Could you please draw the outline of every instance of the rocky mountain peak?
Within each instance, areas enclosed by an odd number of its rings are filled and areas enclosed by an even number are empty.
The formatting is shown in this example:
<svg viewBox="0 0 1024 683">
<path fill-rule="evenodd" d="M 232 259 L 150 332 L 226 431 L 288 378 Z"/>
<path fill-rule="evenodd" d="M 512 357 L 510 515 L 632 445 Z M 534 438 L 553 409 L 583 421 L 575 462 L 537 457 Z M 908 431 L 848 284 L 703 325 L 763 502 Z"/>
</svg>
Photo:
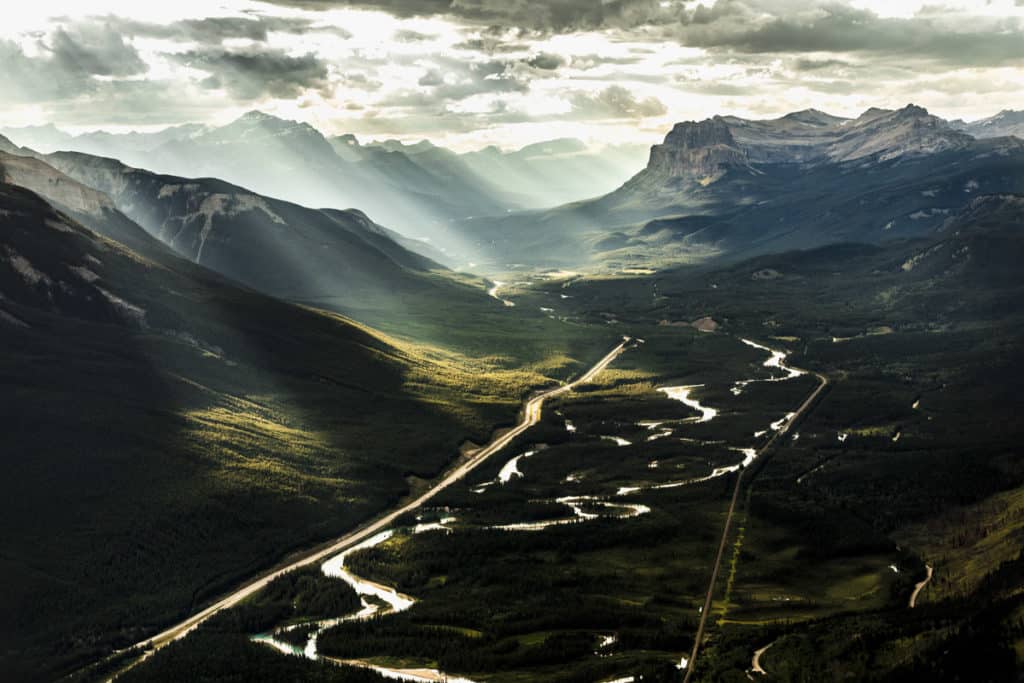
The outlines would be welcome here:
<svg viewBox="0 0 1024 683">
<path fill-rule="evenodd" d="M 834 116 L 816 109 L 812 108 L 789 113 L 782 117 L 782 120 L 816 126 L 825 127 L 835 125 L 845 120 L 841 117 Z"/>
<path fill-rule="evenodd" d="M 274 120 L 280 120 L 278 118 L 264 112 L 257 110 L 250 110 L 238 118 L 235 122 L 254 123 L 259 123 Z"/>
<path fill-rule="evenodd" d="M 870 157 L 885 161 L 911 155 L 932 154 L 965 147 L 974 140 L 971 136 L 955 129 L 946 121 L 929 113 L 925 108 L 910 104 L 898 110 L 870 109 L 843 129 L 843 134 L 829 146 L 828 155 L 833 161 L 848 161 Z"/>
<path fill-rule="evenodd" d="M 897 117 L 906 119 L 911 118 L 917 118 L 930 117 L 928 110 L 922 107 L 910 103 L 901 109 L 895 112 Z"/>
<path fill-rule="evenodd" d="M 716 145 L 735 145 L 735 141 L 728 124 L 722 117 L 718 116 L 698 122 L 690 121 L 677 123 L 666 137 L 663 145 L 681 149 L 695 149 L 704 148 Z"/>
<path fill-rule="evenodd" d="M 994 116 L 964 124 L 959 127 L 975 137 L 982 138 L 1013 136 L 1024 138 L 1024 111 L 1012 110 L 1003 110 Z"/>
<path fill-rule="evenodd" d="M 866 121 L 870 120 L 893 113 L 894 110 L 875 107 L 871 107 L 865 111 L 858 117 L 857 121 Z"/>
<path fill-rule="evenodd" d="M 738 146 L 726 121 L 719 116 L 699 122 L 690 121 L 676 124 L 666 137 L 664 143 L 652 147 L 646 173 L 653 178 L 674 179 L 684 181 L 694 181 L 702 185 L 707 185 L 719 179 L 728 169 L 738 167 L 749 167 L 747 156 Z"/>
</svg>

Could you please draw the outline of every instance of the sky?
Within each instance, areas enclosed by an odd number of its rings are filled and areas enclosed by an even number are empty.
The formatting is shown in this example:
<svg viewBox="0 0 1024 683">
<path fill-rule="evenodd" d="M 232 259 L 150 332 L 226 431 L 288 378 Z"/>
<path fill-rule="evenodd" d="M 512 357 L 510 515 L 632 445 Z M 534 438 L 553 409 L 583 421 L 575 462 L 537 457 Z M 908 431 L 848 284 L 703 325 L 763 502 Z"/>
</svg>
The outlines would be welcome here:
<svg viewBox="0 0 1024 683">
<path fill-rule="evenodd" d="M 894 108 L 912 102 L 946 118 L 978 119 L 1005 109 L 1024 109 L 1024 0 L 547 0 L 271 0 L 177 0 L 157 3 L 134 0 L 33 0 L 5 7 L 0 28 L 0 128 L 53 123 L 71 132 L 149 130 L 187 122 L 223 124 L 252 109 L 309 123 L 329 134 L 355 133 L 360 139 L 428 139 L 463 151 L 492 144 L 507 148 L 558 137 L 577 137 L 592 143 L 655 142 L 676 122 L 726 113 L 764 119 L 807 107 L 852 117 L 872 106 Z"/>
</svg>

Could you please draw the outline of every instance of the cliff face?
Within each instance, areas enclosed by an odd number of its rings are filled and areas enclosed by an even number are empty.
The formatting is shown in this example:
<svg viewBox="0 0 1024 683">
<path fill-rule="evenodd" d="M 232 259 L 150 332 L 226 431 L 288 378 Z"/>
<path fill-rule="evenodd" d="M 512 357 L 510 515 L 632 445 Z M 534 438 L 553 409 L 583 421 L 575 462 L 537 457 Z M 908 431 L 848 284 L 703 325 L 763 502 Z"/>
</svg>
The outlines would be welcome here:
<svg viewBox="0 0 1024 683">
<path fill-rule="evenodd" d="M 103 193 L 80 183 L 59 172 L 52 167 L 37 159 L 0 152 L 0 178 L 3 182 L 24 187 L 44 196 L 51 202 L 74 211 L 94 216 L 100 216 L 106 211 L 115 211 L 114 202 Z"/>
<path fill-rule="evenodd" d="M 672 179 L 692 180 L 704 185 L 719 179 L 729 168 L 749 166 L 746 153 L 740 149 L 727 124 L 720 116 L 700 122 L 687 122 L 676 124 L 663 143 L 652 147 L 646 174 L 667 180 Z"/>
<path fill-rule="evenodd" d="M 899 110 L 870 109 L 857 119 L 843 119 L 812 110 L 797 112 L 778 119 L 763 121 L 748 120 L 737 117 L 716 117 L 702 121 L 677 123 L 662 144 L 652 147 L 647 173 L 652 176 L 667 179 L 691 179 L 706 184 L 718 179 L 729 168 L 750 168 L 754 164 L 774 163 L 809 164 L 852 161 L 871 157 L 875 161 L 885 161 L 904 156 L 913 156 L 963 148 L 972 143 L 972 138 L 920 107 L 911 105 Z"/>
</svg>

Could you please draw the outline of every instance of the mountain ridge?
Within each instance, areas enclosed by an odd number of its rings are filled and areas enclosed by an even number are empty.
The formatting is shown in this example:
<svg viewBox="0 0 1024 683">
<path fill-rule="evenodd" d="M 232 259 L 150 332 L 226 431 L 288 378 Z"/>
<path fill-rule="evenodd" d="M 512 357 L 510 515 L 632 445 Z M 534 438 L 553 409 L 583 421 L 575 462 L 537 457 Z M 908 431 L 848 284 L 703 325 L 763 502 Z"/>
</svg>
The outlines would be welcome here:
<svg viewBox="0 0 1024 683">
<path fill-rule="evenodd" d="M 645 260 L 685 261 L 727 258 L 851 239 L 868 242 L 922 234 L 937 228 L 943 217 L 969 200 L 972 194 L 1020 191 L 1023 181 L 1019 169 L 1024 162 L 1024 142 L 1011 136 L 976 139 L 912 103 L 898 110 L 869 109 L 856 119 L 844 119 L 819 112 L 805 112 L 759 121 L 720 116 L 675 124 L 662 143 L 653 147 L 647 166 L 616 190 L 601 197 L 544 211 L 465 222 L 458 227 L 484 241 L 494 241 L 494 258 L 529 259 L 543 253 L 546 265 L 569 265 L 580 259 L 576 242 L 584 241 L 591 257 L 609 265 L 643 264 Z"/>
</svg>

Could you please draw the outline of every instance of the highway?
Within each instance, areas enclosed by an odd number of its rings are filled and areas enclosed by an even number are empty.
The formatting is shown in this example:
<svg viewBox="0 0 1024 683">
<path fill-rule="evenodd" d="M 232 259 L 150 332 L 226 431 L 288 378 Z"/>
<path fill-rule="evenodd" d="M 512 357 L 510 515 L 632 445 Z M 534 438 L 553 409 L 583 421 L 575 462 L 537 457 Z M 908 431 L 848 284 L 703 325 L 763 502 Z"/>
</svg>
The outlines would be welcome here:
<svg viewBox="0 0 1024 683">
<path fill-rule="evenodd" d="M 567 393 L 577 386 L 589 382 L 607 367 L 628 348 L 633 340 L 625 336 L 620 343 L 579 378 L 557 387 L 539 392 L 527 400 L 522 409 L 520 420 L 514 427 L 497 435 L 486 445 L 473 452 L 469 459 L 457 465 L 427 490 L 412 500 L 337 539 L 325 547 L 312 550 L 295 560 L 249 581 L 228 595 L 198 612 L 152 637 L 135 645 L 136 649 L 147 653 L 119 671 L 115 677 L 133 667 L 155 651 L 184 636 L 217 613 L 230 608 L 263 589 L 275 579 L 288 572 L 326 559 L 388 528 L 401 516 L 422 506 L 441 492 L 457 482 L 490 457 L 503 449 L 524 432 L 540 421 L 545 400 Z"/>
<path fill-rule="evenodd" d="M 926 577 L 915 585 L 915 588 L 909 600 L 909 604 L 908 605 L 911 609 L 915 607 L 919 594 L 927 585 L 931 580 L 933 576 L 933 567 L 930 565 L 926 565 Z"/>
<path fill-rule="evenodd" d="M 712 568 L 712 572 L 691 654 L 688 660 L 683 682 L 687 683 L 691 680 L 713 600 L 714 589 L 725 550 L 744 473 L 742 468 L 737 474 L 734 488 L 724 525 L 716 558 Z M 757 452 L 757 458 L 765 453 L 784 435 L 788 433 L 790 429 L 810 408 L 829 382 L 827 377 L 819 373 L 814 373 L 820 384 L 812 391 L 791 417 L 783 422 L 781 426 Z M 804 373 L 800 368 L 792 367 L 791 370 Z M 780 363 L 779 367 L 785 370 L 790 369 Z"/>
</svg>

